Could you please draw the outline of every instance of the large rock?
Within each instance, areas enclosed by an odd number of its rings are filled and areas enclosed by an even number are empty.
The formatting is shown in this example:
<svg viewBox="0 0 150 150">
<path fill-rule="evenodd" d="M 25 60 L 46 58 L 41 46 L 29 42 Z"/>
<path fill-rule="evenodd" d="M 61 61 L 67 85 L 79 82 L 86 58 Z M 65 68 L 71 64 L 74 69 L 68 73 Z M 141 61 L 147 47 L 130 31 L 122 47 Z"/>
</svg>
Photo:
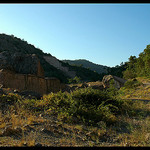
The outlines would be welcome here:
<svg viewBox="0 0 150 150">
<path fill-rule="evenodd" d="M 40 63 L 40 61 L 36 55 L 34 54 L 25 54 L 17 52 L 16 53 L 12 53 L 5 51 L 0 53 L 0 69 L 5 69 L 9 70 L 14 71 L 17 73 L 26 74 L 33 74 L 39 76 L 44 76 L 44 71 Z"/>
<path fill-rule="evenodd" d="M 125 79 L 115 76 L 109 75 L 105 75 L 103 78 L 102 82 L 104 87 L 105 88 L 109 88 L 110 87 L 110 83 L 113 79 L 114 83 L 114 87 L 118 89 L 122 87 L 123 85 L 124 87 L 124 83 L 127 81 Z"/>
</svg>

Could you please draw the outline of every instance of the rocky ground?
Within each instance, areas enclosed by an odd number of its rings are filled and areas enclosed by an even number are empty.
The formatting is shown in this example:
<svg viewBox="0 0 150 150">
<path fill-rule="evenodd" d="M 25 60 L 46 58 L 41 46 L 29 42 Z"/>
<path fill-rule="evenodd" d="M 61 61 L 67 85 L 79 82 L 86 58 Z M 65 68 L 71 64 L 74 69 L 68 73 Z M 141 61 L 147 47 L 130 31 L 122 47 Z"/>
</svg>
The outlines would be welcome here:
<svg viewBox="0 0 150 150">
<path fill-rule="evenodd" d="M 8 115 L 4 116 L 3 118 L 5 121 L 5 125 L 1 124 L 0 127 L 0 146 L 19 146 L 23 147 L 30 146 L 42 146 L 46 147 L 49 146 L 56 147 L 65 146 L 78 147 L 102 146 L 106 147 L 111 146 L 140 146 L 144 145 L 143 141 L 146 141 L 146 145 L 150 145 L 150 133 L 145 130 L 149 128 L 147 123 L 150 122 L 150 118 L 146 117 L 146 119 L 130 118 L 125 117 L 121 118 L 119 124 L 116 126 L 106 127 L 106 124 L 103 122 L 99 122 L 99 125 L 95 127 L 93 126 L 86 126 L 82 124 L 72 124 L 64 123 L 60 121 L 54 116 L 50 116 L 46 114 L 40 114 L 37 116 L 28 116 L 28 118 L 23 117 L 22 123 L 19 123 L 20 116 L 11 114 L 11 117 L 7 117 Z M 143 138 L 139 139 L 139 134 L 142 129 L 141 137 Z M 136 128 L 139 133 L 134 131 Z M 131 129 L 132 126 L 135 129 Z M 2 122 L 2 117 L 1 121 Z M 140 131 L 139 129 L 140 126 Z"/>
<path fill-rule="evenodd" d="M 41 112 L 41 111 L 34 113 L 34 111 L 26 110 L 12 106 L 5 112 L 0 112 L 0 146 L 4 147 L 8 146 L 12 147 L 13 146 L 19 146 L 23 147 L 30 146 L 41 146 L 48 147 L 46 146 L 58 147 L 63 146 L 68 147 L 87 147 L 96 146 L 100 147 L 121 146 L 150 146 L 150 103 L 142 101 L 135 101 L 134 107 L 139 114 L 139 116 L 126 114 L 125 116 L 118 116 L 118 121 L 115 125 L 106 126 L 105 122 L 101 121 L 95 126 L 90 126 L 79 123 L 74 117 L 74 122 L 70 123 L 64 123 L 61 119 L 54 115 L 51 115 L 45 111 Z M 142 87 L 148 93 L 149 85 Z M 9 95 L 9 88 L 3 92 L 8 92 Z M 98 85 L 102 85 L 101 84 L 97 82 Z M 78 85 L 80 87 L 84 85 Z M 92 84 L 93 83 L 87 83 Z"/>
<path fill-rule="evenodd" d="M 0 134 L 0 146 L 82 146 L 99 145 L 100 143 L 105 145 L 109 145 L 111 140 L 112 142 L 113 140 L 113 134 L 112 137 L 105 131 L 102 131 L 105 133 L 100 133 L 100 128 L 93 127 L 85 127 L 87 126 L 77 124 L 71 125 L 64 123 L 58 121 L 57 118 L 51 116 L 43 115 L 40 114 L 37 120 L 32 122 L 33 123 L 25 123 L 21 125 L 23 126 L 15 126 L 13 127 L 12 123 L 7 124 L 9 123 L 6 122 L 6 124 L 4 128 L 1 127 Z M 99 137 L 101 140 L 99 141 L 95 139 L 97 135 L 96 136 L 98 130 L 99 132 Z M 11 119 L 7 117 L 3 118 L 8 120 Z"/>
</svg>

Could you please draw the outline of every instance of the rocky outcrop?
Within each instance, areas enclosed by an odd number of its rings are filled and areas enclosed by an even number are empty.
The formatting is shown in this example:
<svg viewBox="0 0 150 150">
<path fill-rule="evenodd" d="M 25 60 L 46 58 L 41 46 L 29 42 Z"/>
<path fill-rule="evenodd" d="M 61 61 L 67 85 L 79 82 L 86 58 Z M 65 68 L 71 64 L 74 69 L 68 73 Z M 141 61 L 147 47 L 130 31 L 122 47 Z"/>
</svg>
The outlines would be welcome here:
<svg viewBox="0 0 150 150">
<path fill-rule="evenodd" d="M 122 87 L 123 85 L 124 87 L 124 83 L 127 81 L 125 79 L 115 76 L 109 75 L 105 75 L 103 78 L 102 82 L 104 87 L 105 88 L 106 88 L 110 87 L 110 83 L 113 79 L 114 83 L 114 87 L 118 89 Z"/>
<path fill-rule="evenodd" d="M 31 91 L 36 92 L 42 95 L 45 94 L 47 94 L 51 92 L 57 92 L 63 88 L 64 87 L 63 84 L 61 84 L 59 79 L 55 78 L 48 78 L 40 77 L 35 75 L 27 74 L 17 74 L 14 72 L 9 70 L 3 69 L 1 69 L 0 72 L 0 84 L 4 87 L 2 88 L 7 88 L 18 89 L 20 91 Z"/>
<path fill-rule="evenodd" d="M 51 92 L 57 92 L 63 88 L 63 85 L 61 84 L 59 79 L 55 78 L 45 78 L 44 75 L 44 71 L 37 56 L 34 54 L 23 54 L 18 52 L 14 53 L 4 51 L 0 53 L 0 87 L 7 88 L 17 89 L 20 91 L 29 91 L 36 92 L 43 95 L 43 94 L 47 94 Z"/>
<path fill-rule="evenodd" d="M 17 52 L 16 53 L 12 53 L 5 51 L 0 53 L 0 69 L 5 69 L 13 71 L 20 74 L 32 74 L 42 77 L 44 77 L 44 71 L 40 63 L 40 61 L 36 55 L 34 54 L 25 54 Z"/>
<path fill-rule="evenodd" d="M 69 67 L 66 67 L 62 66 L 61 62 L 56 58 L 52 56 L 43 56 L 44 59 L 51 65 L 62 71 L 68 76 L 72 78 L 74 78 L 76 75 L 75 71 L 71 71 L 67 68 Z"/>
</svg>

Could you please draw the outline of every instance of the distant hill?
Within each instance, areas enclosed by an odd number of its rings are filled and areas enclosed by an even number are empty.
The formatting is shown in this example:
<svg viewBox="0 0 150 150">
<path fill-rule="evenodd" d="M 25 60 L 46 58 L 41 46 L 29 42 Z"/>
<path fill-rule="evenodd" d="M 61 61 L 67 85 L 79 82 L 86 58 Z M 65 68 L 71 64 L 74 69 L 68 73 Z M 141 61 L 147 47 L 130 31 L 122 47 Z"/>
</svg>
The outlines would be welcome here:
<svg viewBox="0 0 150 150">
<path fill-rule="evenodd" d="M 96 64 L 85 59 L 80 59 L 76 60 L 62 60 L 62 61 L 71 65 L 75 65 L 82 66 L 86 68 L 88 68 L 94 71 L 95 71 L 100 74 L 104 73 L 108 73 L 108 69 L 109 67 L 97 64 Z"/>
<path fill-rule="evenodd" d="M 100 79 L 102 79 L 103 76 L 107 74 L 107 75 L 109 74 L 120 77 L 122 78 L 123 76 L 123 71 L 125 71 L 127 66 L 127 65 L 126 61 L 124 64 L 123 62 L 119 65 L 114 66 L 116 67 L 110 67 L 97 64 L 94 63 L 84 59 L 78 59 L 76 60 L 61 60 L 64 62 L 69 64 L 70 65 L 74 66 L 78 66 L 82 67 L 81 66 L 85 68 L 88 68 L 93 71 L 98 73 L 100 75 Z"/>
<path fill-rule="evenodd" d="M 81 81 L 94 81 L 101 80 L 103 76 L 87 68 L 86 68 L 79 66 L 73 66 L 58 59 L 50 54 L 44 53 L 41 49 L 37 48 L 33 45 L 30 44 L 26 41 L 22 39 L 18 38 L 13 35 L 0 34 L 0 53 L 5 51 L 6 52 L 12 54 L 18 53 L 27 54 L 36 54 L 36 55 L 40 60 L 40 62 L 44 70 L 44 76 L 47 77 L 55 77 L 61 80 L 61 82 L 67 83 L 69 78 L 74 78 L 75 76 L 79 77 Z"/>
</svg>

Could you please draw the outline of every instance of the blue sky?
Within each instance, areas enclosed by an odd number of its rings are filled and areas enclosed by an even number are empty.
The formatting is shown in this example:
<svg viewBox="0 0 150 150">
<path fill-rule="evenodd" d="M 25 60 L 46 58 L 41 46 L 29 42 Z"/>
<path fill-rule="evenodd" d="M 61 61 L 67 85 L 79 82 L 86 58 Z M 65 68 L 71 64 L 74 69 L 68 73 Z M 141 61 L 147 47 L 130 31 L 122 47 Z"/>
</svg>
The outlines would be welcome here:
<svg viewBox="0 0 150 150">
<path fill-rule="evenodd" d="M 112 4 L 105 3 L 101 4 L 99 3 L 95 4 L 95 3 L 83 4 L 85 3 L 73 4 L 46 4 L 0 4 L 0 33 L 3 33 L 11 35 L 12 34 L 17 37 L 23 39 L 34 46 L 39 48 L 45 52 L 51 54 L 60 60 L 65 59 L 86 59 L 98 64 L 110 66 L 114 66 L 118 65 L 122 62 L 128 61 L 128 58 L 132 55 L 138 56 L 150 42 L 150 4 L 144 4 L 140 3 L 134 4 L 124 4 L 110 3 Z"/>
</svg>

